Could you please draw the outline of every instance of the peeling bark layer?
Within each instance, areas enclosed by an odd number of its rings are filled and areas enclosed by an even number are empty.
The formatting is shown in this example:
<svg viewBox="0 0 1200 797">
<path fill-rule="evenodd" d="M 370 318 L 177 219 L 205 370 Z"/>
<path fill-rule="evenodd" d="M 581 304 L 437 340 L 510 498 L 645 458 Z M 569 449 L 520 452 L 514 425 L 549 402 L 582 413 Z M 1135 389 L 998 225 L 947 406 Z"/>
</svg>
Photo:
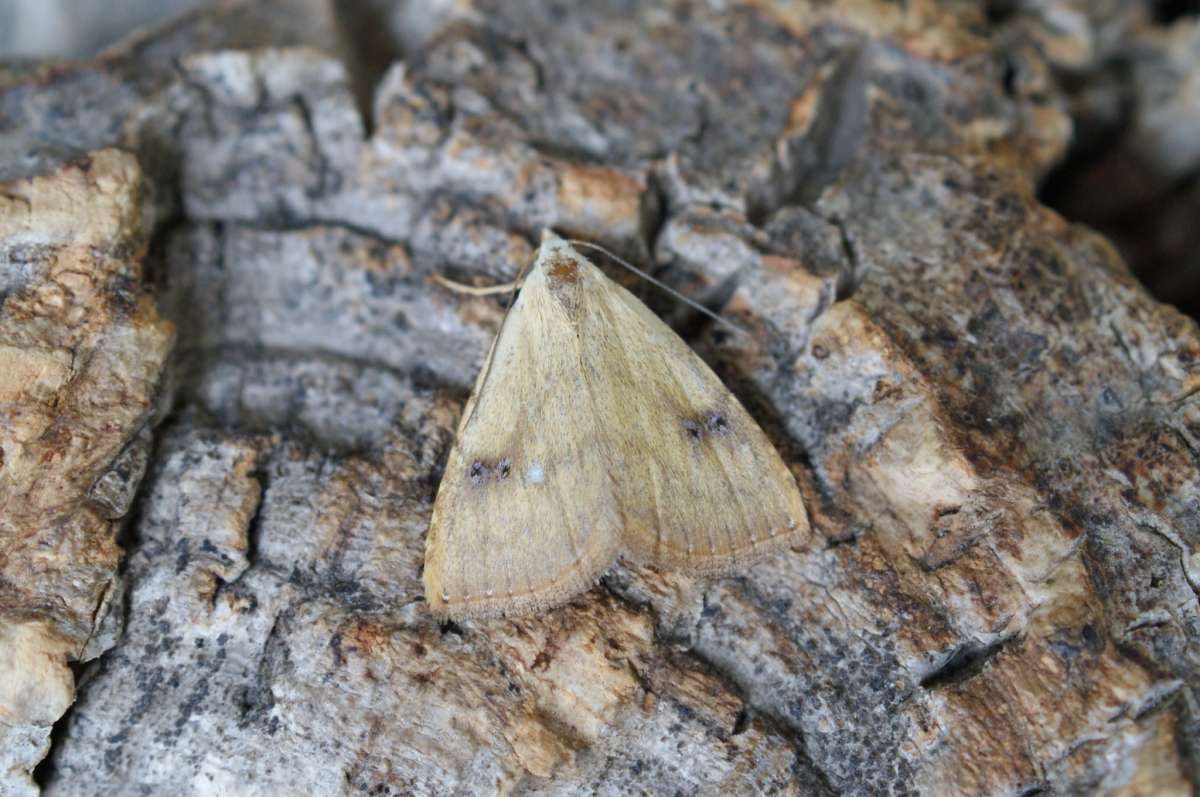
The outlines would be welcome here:
<svg viewBox="0 0 1200 797">
<path fill-rule="evenodd" d="M 118 519 L 126 514 L 145 469 L 159 380 L 172 340 L 172 325 L 161 319 L 141 284 L 140 261 L 150 223 L 144 215 L 142 174 L 131 155 L 105 149 L 47 176 L 11 182 L 0 188 L 0 259 L 4 264 L 0 340 L 0 592 L 0 768 L 8 792 L 34 790 L 27 774 L 47 752 L 50 729 L 74 699 L 74 679 L 67 662 L 93 660 L 118 641 L 124 581 L 119 576 Z"/>
</svg>

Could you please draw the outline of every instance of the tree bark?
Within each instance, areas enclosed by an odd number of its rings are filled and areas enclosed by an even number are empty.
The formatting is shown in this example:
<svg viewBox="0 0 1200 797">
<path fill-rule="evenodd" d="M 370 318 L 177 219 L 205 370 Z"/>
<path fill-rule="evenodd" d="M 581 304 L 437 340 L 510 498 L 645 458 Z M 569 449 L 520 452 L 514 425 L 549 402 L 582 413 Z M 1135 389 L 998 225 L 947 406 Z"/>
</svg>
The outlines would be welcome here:
<svg viewBox="0 0 1200 797">
<path fill-rule="evenodd" d="M 1084 10 L 1048 0 L 1001 12 L 989 4 L 913 2 L 550 3 L 288 3 L 219 3 L 138 35 L 92 62 L 0 72 L 0 500 L 0 794 L 281 793 L 464 794 L 1190 794 L 1200 782 L 1200 339 L 1194 322 L 1148 296 L 1108 241 L 1040 204 L 1036 186 L 1072 144 L 1073 98 L 1118 42 L 1175 42 L 1142 7 Z M 761 423 L 801 483 L 815 539 L 729 578 L 705 579 L 621 561 L 586 595 L 541 617 L 440 624 L 429 615 L 420 589 L 425 527 L 458 414 L 503 314 L 504 299 L 447 292 L 432 275 L 484 285 L 515 278 L 545 227 L 607 246 L 749 330 L 732 335 L 651 288 L 614 272 L 687 338 Z M 1200 158 L 1185 139 L 1163 162 Z M 1195 96 L 1162 97 L 1186 119 Z"/>
</svg>

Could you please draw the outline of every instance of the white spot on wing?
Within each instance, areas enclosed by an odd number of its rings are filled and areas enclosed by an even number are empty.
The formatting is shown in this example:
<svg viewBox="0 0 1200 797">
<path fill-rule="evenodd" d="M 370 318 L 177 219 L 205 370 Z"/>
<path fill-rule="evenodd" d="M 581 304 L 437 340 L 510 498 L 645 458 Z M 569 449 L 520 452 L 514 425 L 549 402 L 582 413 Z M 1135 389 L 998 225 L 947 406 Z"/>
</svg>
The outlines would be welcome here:
<svg viewBox="0 0 1200 797">
<path fill-rule="evenodd" d="M 534 484 L 542 484 L 545 480 L 545 476 L 543 466 L 538 462 L 535 461 L 530 464 L 526 474 L 528 481 Z"/>
</svg>

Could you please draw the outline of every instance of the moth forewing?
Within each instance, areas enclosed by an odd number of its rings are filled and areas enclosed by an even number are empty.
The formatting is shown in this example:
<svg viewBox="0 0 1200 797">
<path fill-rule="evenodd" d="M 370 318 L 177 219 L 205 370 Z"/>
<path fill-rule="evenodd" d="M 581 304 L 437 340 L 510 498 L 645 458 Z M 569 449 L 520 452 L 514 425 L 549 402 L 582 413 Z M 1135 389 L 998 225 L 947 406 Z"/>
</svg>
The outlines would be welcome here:
<svg viewBox="0 0 1200 797">
<path fill-rule="evenodd" d="M 604 426 L 614 471 L 625 475 L 614 487 L 627 522 L 622 534 L 626 549 L 640 557 L 693 571 L 722 573 L 808 533 L 807 515 L 793 477 L 761 429 L 700 357 L 637 298 L 595 270 L 604 300 L 595 302 L 596 312 L 580 316 L 581 337 L 603 341 L 603 348 L 620 354 L 598 360 L 597 382 L 618 388 L 594 393 L 600 417 L 614 419 Z"/>
</svg>

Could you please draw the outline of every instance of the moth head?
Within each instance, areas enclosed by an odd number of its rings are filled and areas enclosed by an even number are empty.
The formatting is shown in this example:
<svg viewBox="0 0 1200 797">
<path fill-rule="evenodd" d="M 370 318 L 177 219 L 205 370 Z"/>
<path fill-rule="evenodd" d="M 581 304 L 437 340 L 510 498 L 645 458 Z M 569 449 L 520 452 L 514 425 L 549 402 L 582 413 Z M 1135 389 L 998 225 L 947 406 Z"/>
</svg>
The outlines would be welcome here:
<svg viewBox="0 0 1200 797">
<path fill-rule="evenodd" d="M 581 263 L 585 262 L 580 254 L 567 242 L 548 229 L 542 231 L 542 238 L 537 257 L 537 266 L 542 269 L 552 287 L 573 285 L 579 281 Z"/>
<path fill-rule="evenodd" d="M 590 263 L 568 242 L 548 230 L 543 232 L 543 237 L 531 276 L 544 283 L 550 294 L 569 312 L 574 312 L 579 302 L 579 293 L 589 281 L 588 276 Z"/>
<path fill-rule="evenodd" d="M 553 283 L 570 284 L 576 283 L 579 278 L 578 264 L 572 259 L 564 257 L 555 257 L 548 260 L 546 267 L 547 278 Z"/>
</svg>

